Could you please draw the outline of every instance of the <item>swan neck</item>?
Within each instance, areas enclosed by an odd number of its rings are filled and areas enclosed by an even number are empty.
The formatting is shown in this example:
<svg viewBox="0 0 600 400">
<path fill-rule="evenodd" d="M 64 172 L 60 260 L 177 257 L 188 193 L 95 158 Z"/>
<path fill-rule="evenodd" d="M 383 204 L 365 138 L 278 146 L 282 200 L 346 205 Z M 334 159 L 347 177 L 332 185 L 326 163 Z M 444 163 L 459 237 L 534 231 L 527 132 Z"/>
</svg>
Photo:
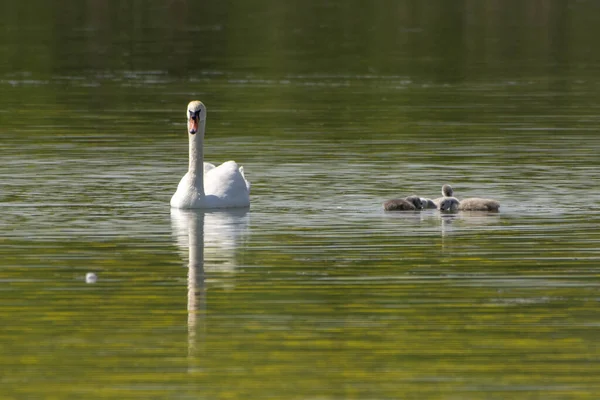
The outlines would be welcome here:
<svg viewBox="0 0 600 400">
<path fill-rule="evenodd" d="M 189 173 L 194 181 L 198 189 L 203 189 L 203 176 L 204 170 L 203 163 L 203 147 L 204 131 L 205 121 L 201 121 L 198 132 L 195 134 L 189 134 Z"/>
</svg>

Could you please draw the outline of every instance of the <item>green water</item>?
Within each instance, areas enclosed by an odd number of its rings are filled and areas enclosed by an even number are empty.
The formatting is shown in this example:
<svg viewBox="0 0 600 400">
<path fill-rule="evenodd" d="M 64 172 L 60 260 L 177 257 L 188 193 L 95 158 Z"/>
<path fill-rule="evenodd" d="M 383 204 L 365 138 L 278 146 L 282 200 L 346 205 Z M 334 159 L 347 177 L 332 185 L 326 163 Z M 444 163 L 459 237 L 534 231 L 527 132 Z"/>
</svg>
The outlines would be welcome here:
<svg viewBox="0 0 600 400">
<path fill-rule="evenodd" d="M 600 57 L 595 50 L 600 7 L 591 1 L 482 2 L 294 2 L 290 1 L 130 3 L 29 1 L 0 6 L 0 227 L 0 397 L 10 399 L 54 398 L 333 399 L 596 399 L 600 394 L 600 156 Z M 234 213 L 172 212 L 167 204 L 187 166 L 186 103 L 200 98 L 208 108 L 205 158 L 215 164 L 232 159 L 243 165 L 252 186 L 250 211 Z M 499 214 L 383 213 L 382 200 L 412 194 L 436 198 L 443 183 L 452 184 L 458 197 L 487 196 L 502 202 Z M 97 283 L 85 283 L 87 272 L 97 273 Z"/>
</svg>

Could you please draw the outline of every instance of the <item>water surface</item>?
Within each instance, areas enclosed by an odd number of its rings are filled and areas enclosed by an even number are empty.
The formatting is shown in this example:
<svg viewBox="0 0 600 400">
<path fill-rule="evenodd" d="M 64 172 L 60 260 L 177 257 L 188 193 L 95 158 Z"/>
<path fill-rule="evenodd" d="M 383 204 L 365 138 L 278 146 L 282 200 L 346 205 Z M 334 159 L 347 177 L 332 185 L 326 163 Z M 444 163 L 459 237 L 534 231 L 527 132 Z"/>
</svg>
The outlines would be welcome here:
<svg viewBox="0 0 600 400">
<path fill-rule="evenodd" d="M 591 2 L 540 3 L 536 8 L 518 4 L 436 2 L 429 6 L 404 1 L 393 7 L 336 2 L 297 4 L 265 1 L 239 5 L 177 3 L 167 8 L 157 2 L 117 9 L 93 1 L 46 15 L 39 21 L 25 19 L 23 5 L 7 6 L 2 18 L 8 34 L 0 40 L 1 225 L 0 236 L 0 354 L 2 395 L 7 398 L 390 398 L 598 398 L 599 361 L 600 239 L 598 61 L 589 48 L 597 6 Z M 242 212 L 188 212 L 169 209 L 168 202 L 187 166 L 186 103 L 198 97 L 208 106 L 205 156 L 210 162 L 239 161 L 252 184 L 252 207 Z M 382 212 L 382 200 L 413 194 L 436 198 L 443 183 L 452 184 L 458 197 L 487 196 L 501 201 L 501 213 Z M 86 272 L 98 274 L 97 284 L 85 284 Z"/>
</svg>

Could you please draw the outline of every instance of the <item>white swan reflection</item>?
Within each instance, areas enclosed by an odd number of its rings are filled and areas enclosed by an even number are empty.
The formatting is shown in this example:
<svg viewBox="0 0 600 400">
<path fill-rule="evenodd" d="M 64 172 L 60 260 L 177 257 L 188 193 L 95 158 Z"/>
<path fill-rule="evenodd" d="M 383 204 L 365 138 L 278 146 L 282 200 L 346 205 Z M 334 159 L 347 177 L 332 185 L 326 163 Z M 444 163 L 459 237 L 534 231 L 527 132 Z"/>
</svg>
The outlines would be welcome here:
<svg viewBox="0 0 600 400">
<path fill-rule="evenodd" d="M 188 325 L 188 354 L 193 360 L 196 349 L 196 337 L 198 318 L 202 319 L 202 315 L 205 311 L 206 303 L 205 272 L 234 272 L 237 265 L 236 256 L 237 250 L 246 238 L 249 224 L 249 213 L 247 209 L 208 212 L 195 210 L 171 209 L 171 221 L 173 236 L 184 260 L 188 266 L 188 291 L 187 295 Z"/>
</svg>

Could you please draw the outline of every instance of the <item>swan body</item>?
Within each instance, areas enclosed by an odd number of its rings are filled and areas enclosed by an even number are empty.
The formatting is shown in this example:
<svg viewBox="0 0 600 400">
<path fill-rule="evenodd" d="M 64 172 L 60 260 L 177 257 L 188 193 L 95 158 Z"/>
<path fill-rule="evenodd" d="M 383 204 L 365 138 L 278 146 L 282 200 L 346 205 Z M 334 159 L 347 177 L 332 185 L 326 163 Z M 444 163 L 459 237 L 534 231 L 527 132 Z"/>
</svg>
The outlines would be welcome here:
<svg viewBox="0 0 600 400">
<path fill-rule="evenodd" d="M 189 149 L 189 169 L 179 183 L 177 189 L 170 202 L 171 208 L 190 209 L 212 209 L 249 207 L 250 203 L 249 193 L 250 185 L 245 177 L 243 168 L 234 161 L 228 161 L 218 166 L 203 161 L 203 146 L 206 118 L 206 108 L 201 101 L 193 101 L 188 104 L 187 110 Z"/>
</svg>

